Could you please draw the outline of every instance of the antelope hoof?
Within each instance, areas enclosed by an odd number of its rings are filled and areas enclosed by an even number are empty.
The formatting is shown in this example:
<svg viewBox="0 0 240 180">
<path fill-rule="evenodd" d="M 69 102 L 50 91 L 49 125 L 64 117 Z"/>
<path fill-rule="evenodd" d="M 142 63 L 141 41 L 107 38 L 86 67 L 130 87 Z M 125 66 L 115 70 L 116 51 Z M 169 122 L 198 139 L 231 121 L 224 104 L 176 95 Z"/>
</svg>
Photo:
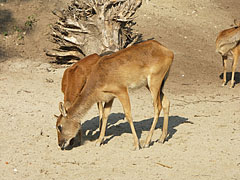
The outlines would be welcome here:
<svg viewBox="0 0 240 180">
<path fill-rule="evenodd" d="M 150 147 L 149 143 L 145 143 L 143 147 L 145 148 L 149 148 Z"/>
<path fill-rule="evenodd" d="M 95 145 L 96 147 L 100 147 L 102 143 L 98 142 L 96 142 Z"/>
<path fill-rule="evenodd" d="M 158 142 L 163 144 L 165 141 L 165 136 L 161 136 L 159 140 L 158 141 Z"/>
<path fill-rule="evenodd" d="M 139 141 L 135 142 L 134 141 L 134 146 L 132 150 L 134 151 L 139 150 L 140 150 L 141 146 L 140 147 Z"/>
<path fill-rule="evenodd" d="M 149 148 L 150 146 L 151 138 L 150 140 L 146 139 L 143 144 L 143 148 Z"/>
<path fill-rule="evenodd" d="M 235 84 L 235 80 L 231 80 L 231 83 L 230 88 L 233 88 Z"/>
<path fill-rule="evenodd" d="M 226 82 L 223 82 L 222 85 L 223 88 L 226 84 Z"/>
<path fill-rule="evenodd" d="M 140 146 L 138 145 L 136 146 L 134 146 L 133 151 L 135 151 L 140 150 Z"/>
<path fill-rule="evenodd" d="M 158 142 L 159 143 L 163 144 L 165 140 L 163 140 L 159 139 Z"/>
<path fill-rule="evenodd" d="M 97 140 L 97 142 L 95 144 L 96 147 L 100 147 L 103 143 L 103 140 Z"/>
</svg>

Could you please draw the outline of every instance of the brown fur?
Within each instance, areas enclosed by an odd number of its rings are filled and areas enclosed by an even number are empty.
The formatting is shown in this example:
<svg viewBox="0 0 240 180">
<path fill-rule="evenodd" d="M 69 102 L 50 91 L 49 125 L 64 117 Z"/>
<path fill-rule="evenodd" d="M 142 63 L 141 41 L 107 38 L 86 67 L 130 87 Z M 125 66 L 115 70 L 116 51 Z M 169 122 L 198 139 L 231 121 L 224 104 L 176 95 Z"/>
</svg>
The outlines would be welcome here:
<svg viewBox="0 0 240 180">
<path fill-rule="evenodd" d="M 134 139 L 134 145 L 135 149 L 139 149 L 139 143 L 133 123 L 132 119 L 130 103 L 128 92 L 128 88 L 139 88 L 143 86 L 147 87 L 151 93 L 153 99 L 154 111 L 154 120 L 148 136 L 145 142 L 145 146 L 149 146 L 160 112 L 163 106 L 164 114 L 164 122 L 162 134 L 159 141 L 163 143 L 167 135 L 168 117 L 170 103 L 165 95 L 163 94 L 162 89 L 165 82 L 173 60 L 174 55 L 171 51 L 156 41 L 150 40 L 145 42 L 137 44 L 108 56 L 102 57 L 94 67 L 81 93 L 74 102 L 66 114 L 64 108 L 60 106 L 61 115 L 58 119 L 56 124 L 57 128 L 61 126 L 58 132 L 58 139 L 59 145 L 63 150 L 72 138 L 74 138 L 81 126 L 79 119 L 81 119 L 91 107 L 95 103 L 101 101 L 105 103 L 102 120 L 102 127 L 99 139 L 98 139 L 96 144 L 100 145 L 102 142 L 105 134 L 107 119 L 111 109 L 114 97 L 117 97 L 120 101 L 123 107 L 126 118 L 130 125 Z"/>
<path fill-rule="evenodd" d="M 86 82 L 88 77 L 92 70 L 94 65 L 99 61 L 100 57 L 100 56 L 96 54 L 92 54 L 82 59 L 76 63 L 72 66 L 66 69 L 64 72 L 62 80 L 62 91 L 64 94 L 64 105 L 67 111 L 69 108 L 77 97 L 81 92 Z M 103 107 L 101 102 L 97 102 L 97 104 L 99 111 L 99 128 L 101 127 L 101 123 Z"/>
<path fill-rule="evenodd" d="M 232 88 L 234 85 L 234 78 L 235 72 L 237 65 L 238 60 L 240 53 L 240 28 L 238 23 L 238 26 L 228 29 L 221 31 L 217 37 L 216 42 L 216 52 L 220 53 L 222 57 L 223 63 L 223 84 L 221 85 L 225 86 L 226 84 L 226 75 L 227 61 L 228 57 L 229 59 L 233 59 L 232 74 L 231 84 L 230 87 Z"/>
<path fill-rule="evenodd" d="M 64 72 L 62 80 L 62 91 L 64 94 L 64 104 L 67 110 L 74 101 L 78 95 L 82 90 L 86 82 L 88 77 L 92 70 L 93 65 L 95 65 L 98 61 L 100 58 L 100 56 L 96 54 L 92 54 L 79 61 L 72 66 L 66 69 Z"/>
</svg>

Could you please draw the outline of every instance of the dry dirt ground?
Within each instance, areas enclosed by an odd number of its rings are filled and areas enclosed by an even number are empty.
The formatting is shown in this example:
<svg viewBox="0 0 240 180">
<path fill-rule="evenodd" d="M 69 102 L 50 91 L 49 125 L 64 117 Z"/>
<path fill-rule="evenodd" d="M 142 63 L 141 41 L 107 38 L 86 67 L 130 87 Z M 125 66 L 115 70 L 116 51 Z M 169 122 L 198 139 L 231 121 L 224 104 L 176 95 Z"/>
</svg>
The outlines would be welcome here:
<svg viewBox="0 0 240 180">
<path fill-rule="evenodd" d="M 156 142 L 161 133 L 162 121 L 162 113 L 157 125 L 150 148 L 132 151 L 133 140 L 128 123 L 123 120 L 124 116 L 121 105 L 117 99 L 114 103 L 112 113 L 109 118 L 105 144 L 100 147 L 96 147 L 94 142 L 99 135 L 98 128 L 98 115 L 96 105 L 91 109 L 82 122 L 85 133 L 85 144 L 68 151 L 58 150 L 54 114 L 59 114 L 58 103 L 63 100 L 63 95 L 60 90 L 61 77 L 66 67 L 47 63 L 51 60 L 44 55 L 44 49 L 52 46 L 48 39 L 50 30 L 48 26 L 56 20 L 50 13 L 55 8 L 64 7 L 64 1 L 51 0 L 41 1 L 32 0 L 26 1 L 14 0 L 10 2 L 2 0 L 0 4 L 1 35 L 0 40 L 0 100 L 0 172 L 2 180 L 27 179 L 31 180 L 54 179 L 75 179 L 108 180 L 128 179 L 139 180 L 151 179 L 155 180 L 192 179 L 236 180 L 240 178 L 240 121 L 239 100 L 240 87 L 239 80 L 240 74 L 236 73 L 236 88 L 221 87 L 221 78 L 222 66 L 220 56 L 215 53 L 215 39 L 218 32 L 231 26 L 234 18 L 239 18 L 240 0 L 206 0 L 167 0 L 151 0 L 148 4 L 144 3 L 137 13 L 137 24 L 135 29 L 142 34 L 145 39 L 153 37 L 174 51 L 175 59 L 164 91 L 171 101 L 171 105 L 169 125 L 169 135 L 164 145 Z M 145 88 L 130 93 L 134 123 L 140 141 L 144 141 L 152 123 L 153 109 L 150 95 Z M 12 24 L 25 30 L 23 25 L 27 17 L 33 15 L 38 20 L 34 24 L 34 28 L 23 34 L 14 30 Z"/>
</svg>

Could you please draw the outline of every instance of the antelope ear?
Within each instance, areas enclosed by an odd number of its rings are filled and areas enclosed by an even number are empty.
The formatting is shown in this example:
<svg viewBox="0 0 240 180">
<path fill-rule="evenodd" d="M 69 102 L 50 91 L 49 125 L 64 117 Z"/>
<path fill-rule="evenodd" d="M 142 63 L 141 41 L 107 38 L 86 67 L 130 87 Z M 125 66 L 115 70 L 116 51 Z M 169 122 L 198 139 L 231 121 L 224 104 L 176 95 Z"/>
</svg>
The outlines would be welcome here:
<svg viewBox="0 0 240 180">
<path fill-rule="evenodd" d="M 58 115 L 54 114 L 54 117 L 56 118 L 60 117 Z"/>
<path fill-rule="evenodd" d="M 66 117 L 67 116 L 67 112 L 63 103 L 61 101 L 59 104 L 59 109 L 63 117 Z"/>
<path fill-rule="evenodd" d="M 67 112 L 69 108 L 70 108 L 71 104 L 69 101 L 65 101 L 67 102 L 64 102 L 64 106 L 66 110 Z"/>
<path fill-rule="evenodd" d="M 234 19 L 234 25 L 239 27 L 240 25 L 240 20 L 238 19 Z"/>
</svg>

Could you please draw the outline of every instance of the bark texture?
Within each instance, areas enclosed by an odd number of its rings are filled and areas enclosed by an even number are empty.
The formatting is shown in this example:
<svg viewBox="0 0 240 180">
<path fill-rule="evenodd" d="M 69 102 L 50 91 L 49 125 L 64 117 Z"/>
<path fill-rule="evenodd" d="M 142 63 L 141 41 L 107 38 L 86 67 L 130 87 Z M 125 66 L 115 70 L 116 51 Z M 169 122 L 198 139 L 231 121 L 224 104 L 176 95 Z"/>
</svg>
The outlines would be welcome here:
<svg viewBox="0 0 240 180">
<path fill-rule="evenodd" d="M 52 27 L 53 32 L 52 37 L 53 42 L 59 45 L 57 49 L 50 50 L 45 54 L 56 57 L 59 59 L 66 58 L 76 58 L 78 59 L 94 53 L 100 54 L 110 52 L 114 52 L 133 44 L 141 39 L 141 35 L 133 32 L 132 27 L 135 23 L 133 17 L 136 11 L 142 5 L 142 0 L 72 0 L 68 8 L 61 11 L 54 11 L 53 13 L 60 18 Z"/>
</svg>

